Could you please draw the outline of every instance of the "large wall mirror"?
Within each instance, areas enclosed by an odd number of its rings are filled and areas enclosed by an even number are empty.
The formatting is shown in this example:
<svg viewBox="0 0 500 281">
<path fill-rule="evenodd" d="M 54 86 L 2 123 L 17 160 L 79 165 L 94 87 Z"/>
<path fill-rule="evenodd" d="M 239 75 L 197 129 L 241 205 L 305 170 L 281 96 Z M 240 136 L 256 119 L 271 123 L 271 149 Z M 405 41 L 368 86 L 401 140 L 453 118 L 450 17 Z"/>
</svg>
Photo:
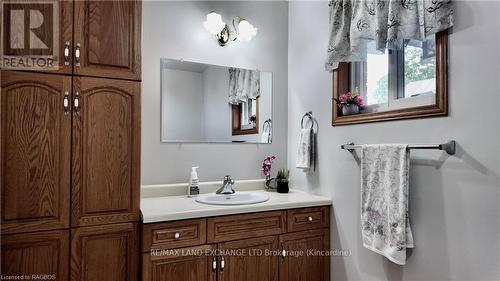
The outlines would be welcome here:
<svg viewBox="0 0 500 281">
<path fill-rule="evenodd" d="M 425 41 L 405 40 L 404 49 L 387 51 L 383 54 L 376 54 L 375 44 L 367 46 L 368 50 L 367 60 L 362 62 L 340 63 L 338 69 L 333 71 L 333 92 L 332 125 L 344 125 L 380 121 L 437 116 L 444 116 L 448 114 L 447 83 L 448 32 L 443 30 Z M 353 97 L 359 97 L 359 106 Z"/>
<path fill-rule="evenodd" d="M 161 142 L 206 142 L 229 143 L 271 143 L 273 127 L 272 112 L 272 95 L 273 85 L 271 72 L 216 65 L 163 58 L 161 58 Z"/>
</svg>

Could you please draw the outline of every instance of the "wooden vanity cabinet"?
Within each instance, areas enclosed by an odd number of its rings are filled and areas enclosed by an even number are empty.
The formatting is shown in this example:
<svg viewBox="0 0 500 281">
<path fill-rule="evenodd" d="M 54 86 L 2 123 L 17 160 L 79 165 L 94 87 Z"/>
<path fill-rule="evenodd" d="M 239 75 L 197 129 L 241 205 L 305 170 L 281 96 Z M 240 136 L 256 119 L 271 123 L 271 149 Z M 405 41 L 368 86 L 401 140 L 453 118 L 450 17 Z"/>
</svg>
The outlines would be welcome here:
<svg viewBox="0 0 500 281">
<path fill-rule="evenodd" d="M 220 249 L 218 279 L 220 281 L 252 281 L 256 280 L 263 281 L 278 281 L 278 236 L 269 236 L 219 243 L 217 248 Z M 224 268 L 222 268 L 222 262 L 224 262 Z M 269 254 L 274 252 L 275 255 Z"/>
<path fill-rule="evenodd" d="M 142 234 L 143 238 L 142 273 L 143 281 L 175 280 L 218 281 L 286 281 L 290 280 L 305 281 L 329 281 L 330 257 L 324 253 L 329 250 L 329 206 L 319 207 L 294 209 L 285 211 L 274 211 L 214 217 L 208 218 L 146 224 L 143 225 Z M 192 249 L 217 250 L 208 255 L 180 255 Z M 198 231 L 200 226 L 206 226 L 206 239 L 203 231 Z M 304 255 L 295 255 L 302 250 Z M 159 239 L 160 231 L 164 235 Z M 176 248 L 177 245 L 188 248 Z M 183 231 L 188 235 L 182 236 Z M 209 244 L 200 245 L 205 242 Z"/>
<path fill-rule="evenodd" d="M 238 240 L 242 239 L 273 235 L 281 234 L 286 232 L 286 213 L 283 211 L 273 211 L 269 212 L 265 212 L 235 215 L 207 218 L 207 240 L 209 243 L 213 243 Z"/>
<path fill-rule="evenodd" d="M 317 229 L 315 230 L 303 231 L 281 235 L 279 239 L 280 246 L 284 254 L 280 257 L 279 272 L 279 281 L 328 281 L 330 277 L 330 257 L 324 252 L 330 249 L 329 242 L 329 233 L 328 229 Z M 307 255 L 299 256 L 295 256 L 291 253 L 303 252 Z"/>
<path fill-rule="evenodd" d="M 152 252 L 143 253 L 142 257 L 143 261 L 142 274 L 142 280 L 161 281 L 216 281 L 217 269 L 217 258 L 214 251 L 216 249 L 214 245 L 204 245 L 196 247 L 159 251 L 155 254 Z"/>
</svg>

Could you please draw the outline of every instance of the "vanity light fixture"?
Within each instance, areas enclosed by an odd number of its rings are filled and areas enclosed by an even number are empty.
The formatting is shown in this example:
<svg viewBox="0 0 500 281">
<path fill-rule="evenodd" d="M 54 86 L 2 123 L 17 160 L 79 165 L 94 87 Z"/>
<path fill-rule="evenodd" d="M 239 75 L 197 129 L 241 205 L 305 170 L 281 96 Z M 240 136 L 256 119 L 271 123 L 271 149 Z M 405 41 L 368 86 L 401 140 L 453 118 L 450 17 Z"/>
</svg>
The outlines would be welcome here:
<svg viewBox="0 0 500 281">
<path fill-rule="evenodd" d="M 203 22 L 203 25 L 208 32 L 216 36 L 218 42 L 220 46 L 224 46 L 231 41 L 237 40 L 238 38 L 243 41 L 248 41 L 252 39 L 257 33 L 257 29 L 245 19 L 238 17 L 233 18 L 232 23 L 234 30 L 230 30 L 230 27 L 226 23 L 222 21 L 221 15 L 213 11 L 207 14 L 206 21 Z"/>
</svg>

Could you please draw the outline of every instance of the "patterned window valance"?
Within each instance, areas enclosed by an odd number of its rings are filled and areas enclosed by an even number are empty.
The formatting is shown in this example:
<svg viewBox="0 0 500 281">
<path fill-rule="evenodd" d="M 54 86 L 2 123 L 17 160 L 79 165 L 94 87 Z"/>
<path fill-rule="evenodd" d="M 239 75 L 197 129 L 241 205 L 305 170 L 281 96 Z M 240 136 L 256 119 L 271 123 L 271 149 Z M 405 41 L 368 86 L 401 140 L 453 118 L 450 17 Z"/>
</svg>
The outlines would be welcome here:
<svg viewBox="0 0 500 281">
<path fill-rule="evenodd" d="M 453 6 L 451 0 L 331 0 L 330 5 L 330 35 L 325 66 L 327 70 L 337 69 L 339 62 L 366 61 L 366 44 L 371 41 L 375 41 L 376 49 L 382 53 L 387 49 L 401 49 L 405 39 L 411 39 L 423 41 L 429 36 L 453 26 Z"/>
<path fill-rule="evenodd" d="M 257 99 L 260 95 L 260 71 L 256 70 L 250 70 L 235 68 L 229 68 L 229 103 L 235 105 L 248 101 L 248 99 Z"/>
</svg>

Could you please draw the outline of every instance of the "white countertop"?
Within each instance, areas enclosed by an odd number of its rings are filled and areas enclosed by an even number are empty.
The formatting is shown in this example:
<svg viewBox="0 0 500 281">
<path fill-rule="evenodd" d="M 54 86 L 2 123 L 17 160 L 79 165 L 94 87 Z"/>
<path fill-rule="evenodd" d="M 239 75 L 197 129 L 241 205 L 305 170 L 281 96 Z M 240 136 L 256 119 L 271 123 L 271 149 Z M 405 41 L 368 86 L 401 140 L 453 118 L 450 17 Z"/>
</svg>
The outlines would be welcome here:
<svg viewBox="0 0 500 281">
<path fill-rule="evenodd" d="M 173 196 L 149 197 L 141 199 L 141 209 L 144 223 L 151 223 L 176 220 L 236 214 L 258 212 L 296 208 L 322 206 L 332 205 L 332 200 L 327 197 L 319 196 L 292 189 L 289 193 L 283 194 L 261 190 L 256 190 L 256 192 L 267 192 L 271 198 L 268 201 L 261 203 L 246 205 L 223 206 L 217 205 L 209 205 L 196 202 L 194 198 L 189 198 L 185 195 L 181 196 Z"/>
</svg>

